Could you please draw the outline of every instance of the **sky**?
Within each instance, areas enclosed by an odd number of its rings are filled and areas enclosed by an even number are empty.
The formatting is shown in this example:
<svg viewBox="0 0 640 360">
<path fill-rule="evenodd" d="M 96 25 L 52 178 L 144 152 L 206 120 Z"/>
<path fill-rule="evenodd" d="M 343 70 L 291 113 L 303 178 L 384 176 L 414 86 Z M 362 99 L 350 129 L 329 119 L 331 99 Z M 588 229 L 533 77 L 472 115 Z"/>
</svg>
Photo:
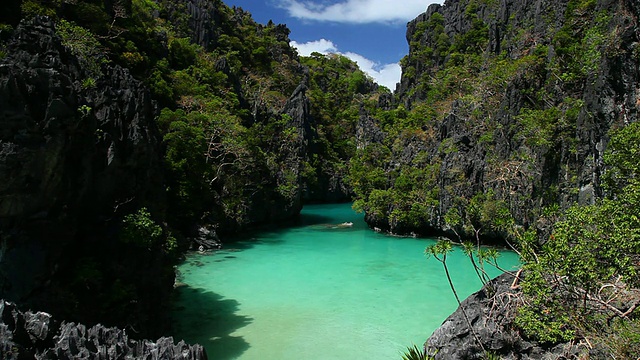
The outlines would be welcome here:
<svg viewBox="0 0 640 360">
<path fill-rule="evenodd" d="M 408 53 L 408 46 L 405 35 L 407 22 L 424 12 L 430 4 L 443 2 L 431 0 L 265 0 L 223 0 L 227 5 L 240 7 L 249 12 L 257 22 L 265 24 L 270 20 L 277 24 L 286 24 L 290 31 L 291 45 L 297 49 L 300 55 L 307 56 L 315 51 L 323 54 L 338 53 L 348 57 L 358 63 L 359 67 L 377 82 L 393 91 L 400 79 L 401 71 L 398 61 Z"/>
</svg>

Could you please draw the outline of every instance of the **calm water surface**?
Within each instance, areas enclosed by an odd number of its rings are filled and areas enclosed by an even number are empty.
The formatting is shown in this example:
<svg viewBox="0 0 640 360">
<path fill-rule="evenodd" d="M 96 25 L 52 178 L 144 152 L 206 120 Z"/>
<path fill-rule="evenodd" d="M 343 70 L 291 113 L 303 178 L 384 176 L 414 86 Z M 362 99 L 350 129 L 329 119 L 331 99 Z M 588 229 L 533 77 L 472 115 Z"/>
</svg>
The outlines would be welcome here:
<svg viewBox="0 0 640 360">
<path fill-rule="evenodd" d="M 174 313 L 174 338 L 204 344 L 210 359 L 298 360 L 357 359 L 378 360 L 399 359 L 407 346 L 422 343 L 457 307 L 440 262 L 425 257 L 424 250 L 433 240 L 386 236 L 369 230 L 363 220 L 363 216 L 352 211 L 349 204 L 305 206 L 299 226 L 255 234 L 252 238 L 233 244 L 226 244 L 223 250 L 208 254 L 192 254 L 179 268 L 179 281 L 185 284 L 179 288 Z M 465 256 L 457 249 L 447 258 L 451 274 L 460 296 L 465 297 L 479 289 L 481 285 Z M 518 264 L 517 255 L 504 251 L 499 261 L 502 267 L 510 269 Z M 352 228 L 335 226 L 344 222 L 353 222 Z M 499 275 L 498 271 L 492 268 L 490 274 Z"/>
</svg>

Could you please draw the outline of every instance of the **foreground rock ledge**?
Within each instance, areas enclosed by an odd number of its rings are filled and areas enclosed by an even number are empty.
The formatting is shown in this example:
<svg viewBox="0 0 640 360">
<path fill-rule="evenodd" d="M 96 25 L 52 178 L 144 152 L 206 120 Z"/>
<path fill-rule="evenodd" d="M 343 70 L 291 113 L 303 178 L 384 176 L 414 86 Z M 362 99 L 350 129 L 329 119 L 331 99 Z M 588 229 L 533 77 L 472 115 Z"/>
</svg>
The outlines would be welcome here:
<svg viewBox="0 0 640 360">
<path fill-rule="evenodd" d="M 154 342 L 147 340 L 134 340 L 129 338 L 125 331 L 117 328 L 108 328 L 99 324 L 91 327 L 80 324 L 63 322 L 59 323 L 46 312 L 22 312 L 18 310 L 15 304 L 0 299 L 0 359 L 47 359 L 51 360 L 64 359 L 143 359 L 147 360 L 164 359 L 180 359 L 207 360 L 207 355 L 201 345 L 189 345 L 182 341 L 175 344 L 172 337 L 163 337 Z"/>
<path fill-rule="evenodd" d="M 473 294 L 463 301 L 460 307 L 450 316 L 434 332 L 425 344 L 431 354 L 437 359 L 481 359 L 485 358 L 482 350 L 478 345 L 473 336 L 464 317 L 463 310 L 467 314 L 475 332 L 486 350 L 497 355 L 502 359 L 545 359 L 572 358 L 585 351 L 574 344 L 565 343 L 561 344 L 541 344 L 523 338 L 520 333 L 513 325 L 518 299 L 521 294 L 519 288 L 512 289 L 514 274 L 504 273 L 491 281 L 479 291 Z"/>
</svg>

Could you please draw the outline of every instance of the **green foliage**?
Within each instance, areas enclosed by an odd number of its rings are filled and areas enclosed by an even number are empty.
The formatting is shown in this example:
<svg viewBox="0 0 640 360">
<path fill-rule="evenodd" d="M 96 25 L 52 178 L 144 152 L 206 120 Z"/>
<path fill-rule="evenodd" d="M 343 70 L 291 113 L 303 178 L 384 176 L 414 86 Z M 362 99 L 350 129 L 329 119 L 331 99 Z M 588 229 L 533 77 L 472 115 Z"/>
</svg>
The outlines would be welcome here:
<svg viewBox="0 0 640 360">
<path fill-rule="evenodd" d="M 413 346 L 407 348 L 407 349 L 402 355 L 402 360 L 428 360 L 433 359 L 433 357 L 429 355 L 428 351 L 427 351 L 426 347 L 420 348 L 418 348 L 418 346 L 414 344 Z"/>
<path fill-rule="evenodd" d="M 151 215 L 146 208 L 143 207 L 136 212 L 125 216 L 123 220 L 123 228 L 121 234 L 121 240 L 125 243 L 147 248 L 151 248 L 157 244 L 162 242 L 163 238 L 163 229 L 152 220 Z"/>
<path fill-rule="evenodd" d="M 23 0 L 21 3 L 21 10 L 23 18 L 30 18 L 37 15 L 53 17 L 56 17 L 58 9 L 60 5 L 60 0 L 51 1 L 41 0 Z"/>
<path fill-rule="evenodd" d="M 72 20 L 77 24 L 89 30 L 95 34 L 107 34 L 110 27 L 110 23 L 112 19 L 105 9 L 105 6 L 103 2 L 94 0 L 86 0 L 84 1 L 78 1 L 71 7 L 70 11 L 72 14 Z M 68 8 L 67 6 L 63 6 L 62 9 Z"/>
<path fill-rule="evenodd" d="M 77 110 L 80 115 L 84 118 L 88 116 L 89 116 L 90 112 L 91 114 L 92 108 L 86 104 L 79 106 Z"/>
<path fill-rule="evenodd" d="M 486 351 L 484 354 L 483 359 L 486 360 L 500 360 L 503 358 L 494 352 Z"/>
<path fill-rule="evenodd" d="M 211 176 L 211 169 L 207 166 L 205 155 L 207 151 L 207 136 L 200 122 L 208 120 L 196 113 L 188 114 L 181 110 L 173 111 L 163 109 L 158 120 L 159 125 L 165 132 L 164 141 L 167 147 L 165 158 L 169 173 L 170 199 L 179 219 L 192 219 L 203 212 L 207 202 L 211 200 L 211 195 L 208 187 L 204 181 Z"/>
<path fill-rule="evenodd" d="M 84 89 L 88 89 L 95 88 L 96 84 L 96 82 L 95 78 L 90 77 L 83 80 L 82 84 L 82 88 Z"/>
<path fill-rule="evenodd" d="M 525 283 L 523 283 L 523 290 L 528 296 L 532 302 L 525 306 L 519 307 L 514 323 L 518 328 L 522 329 L 527 337 L 533 338 L 544 343 L 549 343 L 554 344 L 559 342 L 568 341 L 574 338 L 576 332 L 569 325 L 571 320 L 563 308 L 559 299 L 554 299 L 552 291 L 538 273 L 531 274 L 533 275 L 528 275 Z"/>
<path fill-rule="evenodd" d="M 519 123 L 523 128 L 519 133 L 527 145 L 540 147 L 545 146 L 551 146 L 553 142 L 554 126 L 558 121 L 560 117 L 560 112 L 558 108 L 553 107 L 548 109 L 539 110 L 523 109 L 517 119 Z"/>
<path fill-rule="evenodd" d="M 123 243 L 150 250 L 159 250 L 170 255 L 175 255 L 178 248 L 178 241 L 169 231 L 164 229 L 153 220 L 151 215 L 147 208 L 143 207 L 136 212 L 125 216 L 122 222 L 123 226 L 120 235 L 120 239 Z"/>
<path fill-rule="evenodd" d="M 356 125 L 359 117 L 360 107 L 381 93 L 381 89 L 376 90 L 371 79 L 359 69 L 354 62 L 341 55 L 324 55 L 316 53 L 311 56 L 301 58 L 301 62 L 309 68 L 310 75 L 309 88 L 307 92 L 311 105 L 311 115 L 317 123 L 316 127 L 318 138 L 316 144 L 319 148 L 317 162 L 313 164 L 319 174 L 330 174 L 347 168 L 347 161 L 355 155 L 356 151 L 354 137 Z"/>
<path fill-rule="evenodd" d="M 557 70 L 561 79 L 567 83 L 576 85 L 593 78 L 598 72 L 608 42 L 611 42 L 610 35 L 606 33 L 611 16 L 605 11 L 598 12 L 590 21 L 585 21 L 584 17 L 585 13 L 595 13 L 595 1 L 589 0 L 573 0 L 568 3 L 565 14 L 566 20 L 564 26 L 554 34 L 553 43 L 560 60 L 560 66 Z"/>
<path fill-rule="evenodd" d="M 447 240 L 439 240 L 435 244 L 428 246 L 425 250 L 425 254 L 428 258 L 432 257 L 436 259 L 441 262 L 446 262 L 446 256 L 453 251 L 453 247 L 451 242 Z"/>
<path fill-rule="evenodd" d="M 465 11 L 465 14 L 471 22 L 471 29 L 462 34 L 458 34 L 454 37 L 453 42 L 449 50 L 450 52 L 454 53 L 456 52 L 464 54 L 475 54 L 483 52 L 488 41 L 489 31 L 488 25 L 481 20 L 476 13 L 477 9 L 477 2 L 472 0 L 469 3 Z"/>
<path fill-rule="evenodd" d="M 611 139 L 608 146 L 608 150 L 605 154 L 604 159 L 609 167 L 604 175 L 604 185 L 613 198 L 620 193 L 630 192 L 637 188 L 640 182 L 640 164 L 638 160 L 640 157 L 640 123 L 634 122 L 612 133 L 614 135 Z"/>
<path fill-rule="evenodd" d="M 178 70 L 184 69 L 196 63 L 199 46 L 192 44 L 188 38 L 177 38 L 170 40 L 168 48 L 169 52 L 168 57 L 169 62 L 173 69 Z"/>
<path fill-rule="evenodd" d="M 104 276 L 97 261 L 95 259 L 87 257 L 83 257 L 77 260 L 75 267 L 75 275 L 72 281 L 73 285 L 82 288 L 87 288 L 91 290 L 95 290 L 103 280 Z"/>
<path fill-rule="evenodd" d="M 96 78 L 102 74 L 100 67 L 100 59 L 102 55 L 100 44 L 92 32 L 65 20 L 60 20 L 56 26 L 56 32 L 61 38 L 63 43 L 74 55 L 78 56 L 80 60 L 88 71 L 90 77 Z"/>
<path fill-rule="evenodd" d="M 616 319 L 608 331 L 605 332 L 600 340 L 603 345 L 608 351 L 612 358 L 625 359 L 634 359 L 640 357 L 640 319 L 634 318 L 628 321 Z"/>
<path fill-rule="evenodd" d="M 389 174 L 383 170 L 390 159 L 391 151 L 388 147 L 382 144 L 373 143 L 357 151 L 356 156 L 351 159 L 348 178 L 357 197 L 355 204 L 358 210 L 366 211 L 369 215 L 379 219 L 388 219 L 393 231 L 405 231 L 409 229 L 419 229 L 432 221 L 435 207 L 437 207 L 438 189 L 434 186 L 440 165 L 438 161 L 431 161 L 425 153 L 418 154 L 413 162 L 415 166 L 404 168 L 400 171 Z M 402 146 L 400 141 L 395 146 Z"/>
<path fill-rule="evenodd" d="M 452 281 L 448 268 L 446 259 L 448 254 L 452 252 L 453 248 L 451 242 L 447 240 L 440 240 L 425 249 L 425 254 L 428 258 L 432 257 L 441 263 L 442 263 L 448 282 L 460 309 L 465 319 L 469 331 L 473 336 L 478 346 L 485 352 L 486 352 L 483 344 L 478 337 L 466 312 L 461 306 L 462 305 L 461 300 Z"/>
</svg>

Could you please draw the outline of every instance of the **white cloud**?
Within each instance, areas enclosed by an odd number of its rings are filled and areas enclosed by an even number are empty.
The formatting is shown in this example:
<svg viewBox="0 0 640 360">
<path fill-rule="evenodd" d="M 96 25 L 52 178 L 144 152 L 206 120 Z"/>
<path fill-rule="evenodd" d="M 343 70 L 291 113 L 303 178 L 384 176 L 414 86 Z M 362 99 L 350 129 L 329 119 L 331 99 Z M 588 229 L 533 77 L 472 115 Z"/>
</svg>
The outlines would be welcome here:
<svg viewBox="0 0 640 360">
<path fill-rule="evenodd" d="M 305 0 L 280 0 L 280 6 L 284 8 L 288 11 L 290 16 L 301 19 L 347 23 L 401 22 L 405 22 L 411 20 L 425 11 L 430 4 L 435 3 L 442 3 L 442 1 L 428 0 L 341 0 L 341 2 L 330 4 L 320 4 Z"/>
<path fill-rule="evenodd" d="M 305 43 L 298 43 L 294 41 L 291 41 L 290 45 L 298 50 L 298 53 L 303 56 L 308 56 L 314 52 L 318 52 L 324 54 L 333 53 L 337 53 L 337 48 L 335 44 L 331 41 L 324 39 L 319 39 L 321 40 L 312 41 Z"/>
<path fill-rule="evenodd" d="M 338 51 L 337 47 L 332 41 L 324 39 L 303 43 L 298 43 L 292 40 L 291 46 L 296 48 L 301 56 L 308 56 L 313 52 L 317 52 L 323 54 L 336 53 L 347 57 L 358 64 L 359 68 L 364 72 L 373 78 L 375 82 L 388 88 L 392 91 L 395 91 L 396 83 L 400 82 L 401 70 L 399 63 L 384 64 L 380 64 L 364 57 L 359 54 L 351 52 L 342 53 Z"/>
</svg>

